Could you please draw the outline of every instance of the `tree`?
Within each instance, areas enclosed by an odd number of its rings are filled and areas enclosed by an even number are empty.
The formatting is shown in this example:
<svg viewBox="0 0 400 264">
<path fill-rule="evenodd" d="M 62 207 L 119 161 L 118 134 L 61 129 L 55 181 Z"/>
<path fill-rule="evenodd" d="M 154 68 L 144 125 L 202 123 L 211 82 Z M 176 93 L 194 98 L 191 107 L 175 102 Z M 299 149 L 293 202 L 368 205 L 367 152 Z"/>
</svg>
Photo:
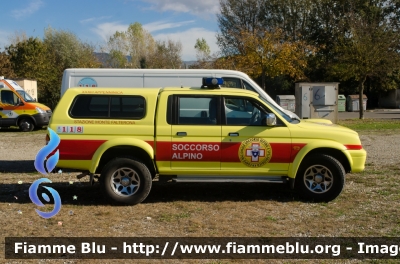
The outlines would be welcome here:
<svg viewBox="0 0 400 264">
<path fill-rule="evenodd" d="M 194 47 L 196 50 L 196 55 L 198 60 L 201 59 L 209 57 L 211 52 L 209 46 L 204 38 L 200 39 L 198 39 L 200 38 L 196 39 L 196 43 Z"/>
<path fill-rule="evenodd" d="M 304 71 L 307 65 L 307 58 L 314 53 L 314 48 L 301 41 L 284 41 L 283 30 L 277 29 L 273 31 L 255 31 L 253 32 L 243 31 L 235 38 L 239 40 L 240 45 L 238 47 L 239 54 L 227 58 L 236 68 L 246 72 L 253 77 L 262 76 L 262 87 L 265 91 L 265 79 L 267 76 L 273 78 L 282 75 L 287 75 L 296 80 L 305 78 Z"/>
<path fill-rule="evenodd" d="M 311 12 L 313 8 L 314 2 L 319 2 L 316 0 L 220 0 L 220 14 L 217 15 L 218 24 L 221 32 L 217 36 L 218 43 L 224 55 L 231 55 L 238 52 L 237 48 L 240 43 L 235 37 L 242 31 L 252 32 L 265 30 L 272 31 L 277 28 L 281 29 L 285 39 L 291 39 L 292 41 L 303 40 L 307 35 L 310 24 L 310 19 L 315 15 Z"/>
<path fill-rule="evenodd" d="M 264 3 L 261 10 L 262 16 L 262 20 L 261 22 L 265 29 L 269 30 L 273 30 L 276 28 L 280 28 L 283 32 L 284 36 L 294 41 L 299 40 L 303 40 L 307 36 L 308 28 L 310 24 L 310 19 L 316 14 L 312 14 L 313 2 L 317 2 L 322 0 L 269 0 Z"/>
<path fill-rule="evenodd" d="M 203 38 L 199 39 L 199 37 L 196 41 L 194 48 L 196 49 L 196 53 L 197 61 L 196 63 L 190 66 L 190 68 L 199 68 L 197 69 L 204 68 L 202 69 L 212 68 L 215 66 L 214 63 L 216 55 L 212 56 L 210 48 L 205 39 Z"/>
<path fill-rule="evenodd" d="M 149 68 L 158 68 L 162 69 L 162 68 L 166 69 L 170 68 L 175 69 L 180 68 L 182 64 L 181 55 L 182 45 L 179 41 L 175 42 L 171 40 L 165 41 L 156 41 L 156 50 L 149 58 L 146 66 Z"/>
<path fill-rule="evenodd" d="M 45 73 L 52 66 L 52 61 L 48 61 L 47 49 L 43 42 L 39 39 L 30 37 L 28 40 L 15 44 L 13 44 L 5 48 L 10 57 L 10 61 L 16 75 L 21 78 L 32 78 L 37 80 L 46 78 Z"/>
<path fill-rule="evenodd" d="M 312 45 L 307 45 L 302 34 L 307 31 L 312 4 L 312 0 L 220 0 L 220 8 L 221 14 L 217 15 L 220 31 L 217 35 L 217 42 L 222 52 L 223 58 L 216 60 L 215 67 L 226 67 L 246 71 L 254 78 L 261 77 L 261 86 L 265 89 L 267 76 L 270 79 L 280 76 L 289 76 L 293 81 L 305 78 L 304 72 L 309 60 L 315 49 Z"/>
<path fill-rule="evenodd" d="M 6 48 L 6 50 L 9 56 L 10 62 L 17 78 L 28 78 L 37 80 L 39 100 L 40 100 L 52 108 L 58 103 L 59 94 L 48 94 L 45 92 L 49 87 L 58 86 L 57 72 L 54 66 L 55 59 L 52 55 L 54 54 L 48 52 L 46 45 L 40 39 L 31 37 L 25 41 L 19 42 L 17 44 L 13 44 Z"/>
<path fill-rule="evenodd" d="M 358 83 L 359 101 L 360 109 L 359 118 L 363 120 L 363 101 L 364 85 L 367 79 L 377 79 L 384 81 L 390 76 L 398 76 L 400 65 L 400 34 L 392 25 L 386 16 L 384 10 L 384 2 L 376 3 L 369 5 L 370 3 L 366 1 L 360 1 L 366 4 L 368 8 L 363 8 L 369 12 L 351 12 L 347 13 L 342 22 L 342 27 L 346 30 L 344 35 L 338 39 L 335 49 L 336 60 L 331 69 L 332 75 L 338 76 L 344 80 L 354 79 Z"/>
<path fill-rule="evenodd" d="M 107 44 L 107 48 L 109 52 L 111 60 L 111 64 L 116 67 L 123 68 L 140 68 L 146 64 L 145 62 L 153 55 L 156 50 L 156 42 L 152 36 L 148 31 L 144 29 L 140 23 L 137 22 L 129 25 L 127 31 L 119 32 L 120 31 L 115 32 L 113 36 L 110 37 Z"/>
<path fill-rule="evenodd" d="M 310 57 L 308 63 L 308 69 L 306 69 L 306 75 L 313 81 L 327 81 L 331 77 L 326 73 L 334 56 L 332 51 L 334 44 L 339 36 L 343 33 L 337 27 L 343 13 L 346 9 L 347 1 L 341 0 L 312 0 L 307 2 L 308 9 L 303 16 L 301 27 L 296 31 L 301 34 L 301 39 L 307 42 L 308 44 L 318 48 L 314 56 Z"/>
<path fill-rule="evenodd" d="M 97 59 L 94 54 L 95 47 L 89 44 L 80 41 L 78 37 L 72 32 L 61 30 L 57 30 L 50 28 L 45 29 L 43 42 L 45 46 L 48 57 L 52 59 L 52 74 L 54 75 L 48 78 L 55 80 L 55 83 L 61 83 L 64 70 L 68 68 L 97 68 L 101 66 L 100 62 Z M 60 96 L 60 85 L 56 85 L 52 84 L 44 85 L 41 93 L 49 106 L 55 106 L 59 100 Z"/>
<path fill-rule="evenodd" d="M 118 31 L 109 39 L 107 46 L 110 56 L 109 64 L 111 67 L 122 68 L 180 68 L 182 63 L 181 57 L 182 45 L 179 41 L 175 42 L 171 40 L 164 41 L 160 40 L 156 41 L 150 33 L 142 27 L 140 23 L 136 22 L 129 26 L 127 31 L 120 32 Z"/>
<path fill-rule="evenodd" d="M 16 76 L 13 70 L 9 57 L 6 53 L 7 52 L 0 52 L 0 76 L 4 76 L 6 78 L 15 78 Z"/>
<path fill-rule="evenodd" d="M 24 41 L 28 40 L 28 37 L 25 31 L 15 31 L 10 37 L 9 35 L 9 40 L 10 44 L 16 45 L 17 44 L 20 42 L 24 42 Z"/>
<path fill-rule="evenodd" d="M 240 44 L 240 40 L 236 38 L 244 31 L 251 32 L 262 30 L 264 27 L 263 6 L 267 0 L 220 0 L 220 14 L 217 15 L 217 19 L 220 31 L 217 35 L 217 43 L 221 50 L 223 56 L 231 56 L 239 53 L 238 47 Z"/>
<path fill-rule="evenodd" d="M 47 47 L 48 52 L 52 52 L 55 58 L 55 67 L 58 68 L 61 75 L 64 70 L 68 68 L 90 68 L 101 67 L 99 62 L 94 55 L 95 47 L 89 44 L 81 42 L 77 36 L 73 33 L 68 31 L 60 30 L 55 30 L 49 27 L 50 28 L 45 29 L 44 36 L 44 43 Z"/>
<path fill-rule="evenodd" d="M 114 34 L 109 40 L 107 44 L 108 48 L 109 57 L 108 62 L 109 65 L 114 68 L 126 68 L 128 65 L 128 61 L 127 57 L 129 53 L 128 44 L 128 39 L 127 41 L 126 33 L 117 31 Z"/>
</svg>

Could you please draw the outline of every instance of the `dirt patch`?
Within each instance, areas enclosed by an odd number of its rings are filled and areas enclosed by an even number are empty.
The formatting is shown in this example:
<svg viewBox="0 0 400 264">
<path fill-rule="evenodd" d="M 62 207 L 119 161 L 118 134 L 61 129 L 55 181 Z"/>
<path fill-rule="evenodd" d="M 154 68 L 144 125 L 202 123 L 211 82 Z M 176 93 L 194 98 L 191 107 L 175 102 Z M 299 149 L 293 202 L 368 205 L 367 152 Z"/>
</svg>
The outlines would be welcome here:
<svg viewBox="0 0 400 264">
<path fill-rule="evenodd" d="M 0 132 L 0 172 L 30 173 L 36 171 L 34 167 L 34 160 L 38 152 L 45 144 L 45 130 L 37 131 L 32 133 L 12 132 L 5 132 L 4 130 Z"/>
</svg>

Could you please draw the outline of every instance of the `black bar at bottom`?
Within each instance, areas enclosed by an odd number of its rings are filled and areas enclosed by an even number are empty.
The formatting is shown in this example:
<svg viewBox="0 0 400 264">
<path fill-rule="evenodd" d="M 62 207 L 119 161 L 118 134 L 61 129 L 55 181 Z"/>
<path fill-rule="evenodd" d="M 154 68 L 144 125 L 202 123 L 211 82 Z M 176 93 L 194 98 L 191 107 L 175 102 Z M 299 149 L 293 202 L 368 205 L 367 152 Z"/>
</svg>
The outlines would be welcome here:
<svg viewBox="0 0 400 264">
<path fill-rule="evenodd" d="M 400 259 L 400 238 L 366 237 L 274 237 L 267 238 L 235 237 L 164 237 L 160 238 L 152 237 L 58 237 L 5 237 L 5 259 L 12 259 L 347 259 L 351 258 L 358 259 Z"/>
</svg>

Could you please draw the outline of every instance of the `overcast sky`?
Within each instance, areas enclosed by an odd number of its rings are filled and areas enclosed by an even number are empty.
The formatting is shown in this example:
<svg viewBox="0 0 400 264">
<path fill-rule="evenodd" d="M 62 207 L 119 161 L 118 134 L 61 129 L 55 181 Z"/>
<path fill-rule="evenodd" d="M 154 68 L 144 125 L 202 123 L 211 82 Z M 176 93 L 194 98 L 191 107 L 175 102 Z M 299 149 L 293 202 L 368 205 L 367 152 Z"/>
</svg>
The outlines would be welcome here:
<svg viewBox="0 0 400 264">
<path fill-rule="evenodd" d="M 218 51 L 215 37 L 218 30 L 216 15 L 219 10 L 219 0 L 115 0 L 111 1 L 89 0 L 64 0 L 60 1 L 50 0 L 19 0 L 17 1 L 1 1 L 2 15 L 0 26 L 0 50 L 3 51 L 5 46 L 10 44 L 10 38 L 24 31 L 28 37 L 32 36 L 42 38 L 45 28 L 51 27 L 57 30 L 67 30 L 76 34 L 81 40 L 98 46 L 104 45 L 107 39 L 116 31 L 125 31 L 131 23 L 139 22 L 152 34 L 155 39 L 164 40 L 171 39 L 175 41 L 180 40 L 183 47 L 182 56 L 183 60 L 196 60 L 194 45 L 197 38 L 205 38 L 210 47 L 212 52 Z"/>
</svg>

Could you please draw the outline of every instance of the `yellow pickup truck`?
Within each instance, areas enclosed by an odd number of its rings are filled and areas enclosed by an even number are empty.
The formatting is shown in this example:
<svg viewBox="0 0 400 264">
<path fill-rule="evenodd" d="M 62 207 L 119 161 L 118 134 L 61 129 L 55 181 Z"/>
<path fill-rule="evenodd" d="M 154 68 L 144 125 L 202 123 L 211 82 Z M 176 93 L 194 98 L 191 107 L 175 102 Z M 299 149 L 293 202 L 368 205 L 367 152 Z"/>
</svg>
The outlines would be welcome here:
<svg viewBox="0 0 400 264">
<path fill-rule="evenodd" d="M 361 144 L 358 134 L 353 130 L 327 122 L 323 123 L 294 120 L 254 92 L 229 88 L 219 89 L 222 81 L 215 78 L 205 79 L 202 88 L 72 88 L 68 89 L 55 109 L 49 127 L 60 136 L 58 167 L 82 170 L 85 175 L 89 175 L 92 182 L 95 175 L 100 173 L 100 182 L 103 190 L 108 197 L 117 202 L 135 204 L 142 202 L 149 195 L 154 177 L 181 182 L 252 182 L 285 183 L 299 191 L 302 195 L 315 201 L 329 201 L 336 198 L 344 188 L 346 172 L 359 172 L 363 170 L 366 158 L 366 153 Z"/>
</svg>

